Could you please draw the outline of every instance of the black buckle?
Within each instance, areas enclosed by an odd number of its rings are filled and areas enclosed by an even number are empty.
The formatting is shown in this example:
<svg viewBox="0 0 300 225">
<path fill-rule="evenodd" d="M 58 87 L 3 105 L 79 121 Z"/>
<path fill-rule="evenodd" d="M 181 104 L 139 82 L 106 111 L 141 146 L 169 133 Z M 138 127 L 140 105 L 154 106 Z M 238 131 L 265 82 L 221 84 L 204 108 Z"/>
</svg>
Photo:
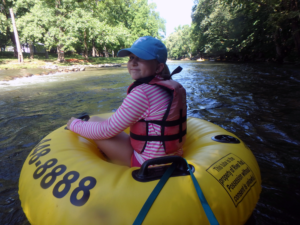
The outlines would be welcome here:
<svg viewBox="0 0 300 225">
<path fill-rule="evenodd" d="M 181 157 L 179 156 L 163 156 L 165 157 L 160 157 L 148 160 L 144 162 L 140 169 L 132 171 L 132 177 L 136 180 L 140 182 L 146 182 L 160 179 L 163 175 L 170 165 L 158 166 L 147 168 L 151 165 L 174 163 L 176 164 L 176 167 L 174 171 L 170 177 L 183 176 L 191 175 L 190 174 L 187 165 L 186 161 Z M 190 167 L 193 174 L 195 170 L 194 166 L 193 166 L 189 164 Z"/>
</svg>

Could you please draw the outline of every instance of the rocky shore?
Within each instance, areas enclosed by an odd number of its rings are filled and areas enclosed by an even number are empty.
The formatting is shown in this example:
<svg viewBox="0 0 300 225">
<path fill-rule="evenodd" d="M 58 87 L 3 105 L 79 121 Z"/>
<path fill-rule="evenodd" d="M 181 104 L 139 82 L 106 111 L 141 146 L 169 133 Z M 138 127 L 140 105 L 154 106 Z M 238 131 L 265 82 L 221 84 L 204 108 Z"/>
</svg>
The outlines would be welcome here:
<svg viewBox="0 0 300 225">
<path fill-rule="evenodd" d="M 36 76 L 41 76 L 59 73 L 67 73 L 74 72 L 85 71 L 87 67 L 99 68 L 104 67 L 121 67 L 121 64 L 106 64 L 86 65 L 82 65 L 62 66 L 58 66 L 52 63 L 46 63 L 46 65 L 41 67 L 43 69 L 47 70 L 47 71 L 40 73 L 35 74 L 27 73 L 26 73 L 23 75 L 5 76 L 0 78 L 0 81 L 8 81 L 13 80 L 19 78 L 29 77 Z"/>
<path fill-rule="evenodd" d="M 63 66 L 58 66 L 52 63 L 46 63 L 46 65 L 41 68 L 46 69 L 54 69 L 59 71 L 60 72 L 73 72 L 84 71 L 86 67 L 92 67 L 96 68 L 107 67 L 121 67 L 121 64 L 107 64 L 85 65 L 81 65 Z"/>
</svg>

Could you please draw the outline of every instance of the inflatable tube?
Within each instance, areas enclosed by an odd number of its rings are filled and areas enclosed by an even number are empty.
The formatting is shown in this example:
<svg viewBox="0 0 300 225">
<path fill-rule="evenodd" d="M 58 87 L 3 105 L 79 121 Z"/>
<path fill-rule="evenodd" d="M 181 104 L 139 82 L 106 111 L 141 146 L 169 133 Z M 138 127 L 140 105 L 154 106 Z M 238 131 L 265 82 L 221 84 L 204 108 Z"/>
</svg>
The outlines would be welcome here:
<svg viewBox="0 0 300 225">
<path fill-rule="evenodd" d="M 47 135 L 29 154 L 22 168 L 19 183 L 19 193 L 22 207 L 31 225 L 37 225 L 70 224 L 75 225 L 92 224 L 132 224 L 150 194 L 159 180 L 144 182 L 138 181 L 133 178 L 133 171 L 140 169 L 115 165 L 106 161 L 97 148 L 93 141 L 82 137 L 68 130 L 64 126 Z M 258 201 L 261 190 L 261 182 L 260 171 L 256 160 L 250 149 L 235 135 L 209 122 L 195 118 L 188 118 L 187 129 L 187 137 L 184 146 L 184 157 L 194 168 L 194 174 L 219 224 L 244 224 L 251 215 Z M 168 180 L 152 206 L 145 219 L 143 224 L 209 224 L 192 182 L 191 176 L 174 176 Z M 107 117 L 112 114 L 102 114 L 101 117 Z"/>
</svg>

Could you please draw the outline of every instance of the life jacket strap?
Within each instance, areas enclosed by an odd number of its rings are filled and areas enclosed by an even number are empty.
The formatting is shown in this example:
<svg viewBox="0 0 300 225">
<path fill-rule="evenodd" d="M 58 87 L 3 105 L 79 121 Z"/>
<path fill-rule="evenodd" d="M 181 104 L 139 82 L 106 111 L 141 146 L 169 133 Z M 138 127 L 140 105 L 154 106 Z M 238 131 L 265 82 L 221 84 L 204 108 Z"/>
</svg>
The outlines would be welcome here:
<svg viewBox="0 0 300 225">
<path fill-rule="evenodd" d="M 162 142 L 167 141 L 171 141 L 179 139 L 183 140 L 182 139 L 183 136 L 186 135 L 186 130 L 184 130 L 181 132 L 173 135 L 161 136 L 147 136 L 137 135 L 131 132 L 130 133 L 130 137 L 136 140 L 141 141 L 160 141 Z"/>
<path fill-rule="evenodd" d="M 179 119 L 171 121 L 163 121 L 149 120 L 145 121 L 144 119 L 138 121 L 138 122 L 142 122 L 151 123 L 159 125 L 163 125 L 168 127 L 175 126 L 179 125 L 187 121 L 187 118 L 185 117 L 180 117 Z"/>
</svg>

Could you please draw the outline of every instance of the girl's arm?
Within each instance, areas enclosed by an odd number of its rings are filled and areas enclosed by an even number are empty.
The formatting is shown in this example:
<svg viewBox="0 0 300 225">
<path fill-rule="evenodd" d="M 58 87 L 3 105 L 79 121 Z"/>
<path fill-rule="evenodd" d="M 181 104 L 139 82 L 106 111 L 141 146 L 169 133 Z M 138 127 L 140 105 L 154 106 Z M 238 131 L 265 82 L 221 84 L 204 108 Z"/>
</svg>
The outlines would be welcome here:
<svg viewBox="0 0 300 225">
<path fill-rule="evenodd" d="M 101 122 L 88 122 L 77 119 L 71 118 L 70 123 L 70 130 L 83 136 L 94 140 L 107 139 L 115 136 L 119 133 L 123 131 L 132 124 L 141 119 L 147 117 L 149 113 L 148 110 L 149 106 L 149 102 L 147 97 L 143 90 L 139 88 L 134 88 L 127 96 L 124 100 L 122 104 L 114 114 L 109 118 L 105 121 Z"/>
</svg>

